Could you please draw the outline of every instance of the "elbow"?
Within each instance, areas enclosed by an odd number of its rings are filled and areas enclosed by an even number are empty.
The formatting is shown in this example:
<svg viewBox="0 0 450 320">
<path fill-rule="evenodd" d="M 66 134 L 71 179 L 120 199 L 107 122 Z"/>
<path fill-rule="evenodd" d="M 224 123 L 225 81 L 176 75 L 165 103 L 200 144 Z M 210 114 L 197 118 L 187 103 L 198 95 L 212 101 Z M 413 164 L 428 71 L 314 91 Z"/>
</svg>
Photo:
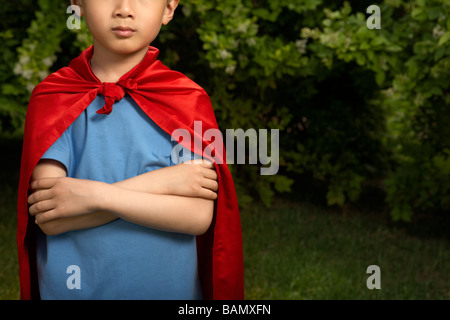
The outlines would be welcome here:
<svg viewBox="0 0 450 320">
<path fill-rule="evenodd" d="M 195 223 L 190 227 L 189 233 L 193 235 L 198 236 L 205 234 L 208 230 L 212 222 L 213 215 L 214 209 L 214 200 L 207 200 L 201 199 L 202 203 L 198 207 L 198 211 L 197 209 Z"/>
<path fill-rule="evenodd" d="M 41 231 L 48 236 L 53 236 L 58 235 L 64 232 L 64 231 L 60 229 L 57 223 L 51 222 L 46 222 L 48 223 L 37 224 Z"/>
<path fill-rule="evenodd" d="M 205 221 L 203 221 L 196 226 L 192 231 L 191 234 L 196 236 L 200 236 L 206 233 L 208 230 L 211 224 L 212 219 L 206 220 L 205 218 Z"/>
</svg>

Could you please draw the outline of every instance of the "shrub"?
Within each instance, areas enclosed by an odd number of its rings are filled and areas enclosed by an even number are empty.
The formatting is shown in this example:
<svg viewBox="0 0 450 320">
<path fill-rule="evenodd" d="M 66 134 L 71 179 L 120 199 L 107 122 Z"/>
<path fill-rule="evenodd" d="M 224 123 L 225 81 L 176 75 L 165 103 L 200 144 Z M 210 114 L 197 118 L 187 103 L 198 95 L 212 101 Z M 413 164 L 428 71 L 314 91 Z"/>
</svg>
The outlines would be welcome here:
<svg viewBox="0 0 450 320">
<path fill-rule="evenodd" d="M 368 29 L 366 8 L 372 3 L 314 0 L 183 0 L 174 20 L 163 31 L 154 45 L 160 48 L 164 63 L 187 74 L 205 88 L 213 101 L 219 126 L 223 129 L 280 129 L 280 172 L 275 176 L 261 176 L 257 165 L 231 166 L 237 187 L 240 204 L 244 206 L 257 199 L 270 207 L 275 192 L 290 192 L 292 183 L 302 174 L 308 174 L 327 185 L 326 199 L 329 205 L 342 205 L 357 200 L 365 183 L 375 179 L 382 181 L 387 194 L 386 199 L 394 219 L 409 220 L 414 211 L 433 209 L 448 210 L 450 206 L 450 133 L 449 96 L 450 50 L 450 5 L 448 1 L 428 0 L 415 1 L 385 0 L 381 5 L 381 29 Z M 90 42 L 86 26 L 75 33 L 66 30 L 67 5 L 57 0 L 38 0 L 39 9 L 26 33 L 16 33 L 9 29 L 0 33 L 6 45 L 2 50 L 7 62 L 0 82 L 2 93 L 0 108 L 1 131 L 21 128 L 30 90 L 47 74 L 65 64 Z M 12 54 L 18 48 L 16 62 Z"/>
</svg>

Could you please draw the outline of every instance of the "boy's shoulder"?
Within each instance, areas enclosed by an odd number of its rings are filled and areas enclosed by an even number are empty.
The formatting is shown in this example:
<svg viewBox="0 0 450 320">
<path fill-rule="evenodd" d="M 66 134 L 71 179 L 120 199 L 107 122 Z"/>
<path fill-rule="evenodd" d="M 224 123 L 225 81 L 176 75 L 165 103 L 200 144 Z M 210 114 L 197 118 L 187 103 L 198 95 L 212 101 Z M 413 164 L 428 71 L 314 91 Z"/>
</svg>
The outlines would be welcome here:
<svg viewBox="0 0 450 320">
<path fill-rule="evenodd" d="M 63 94 L 65 91 L 65 86 L 69 85 L 73 82 L 81 80 L 79 76 L 75 70 L 69 66 L 65 66 L 56 71 L 51 73 L 38 84 L 35 87 L 32 93 L 31 98 L 33 98 L 40 94 L 47 93 L 58 93 L 59 90 Z"/>
</svg>

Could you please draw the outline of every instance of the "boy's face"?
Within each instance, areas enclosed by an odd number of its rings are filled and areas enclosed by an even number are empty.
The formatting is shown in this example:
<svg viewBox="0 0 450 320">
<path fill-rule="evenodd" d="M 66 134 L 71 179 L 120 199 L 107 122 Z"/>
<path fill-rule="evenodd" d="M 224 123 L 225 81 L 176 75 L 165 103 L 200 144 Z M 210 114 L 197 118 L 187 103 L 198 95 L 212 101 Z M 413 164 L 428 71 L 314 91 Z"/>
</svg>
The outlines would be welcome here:
<svg viewBox="0 0 450 320">
<path fill-rule="evenodd" d="M 80 7 L 82 15 L 85 17 L 87 25 L 94 39 L 94 43 L 103 46 L 104 48 L 117 54 L 130 54 L 146 48 L 155 39 L 159 32 L 162 24 L 167 24 L 172 18 L 175 10 L 178 4 L 179 0 L 71 0 L 71 3 Z"/>
</svg>

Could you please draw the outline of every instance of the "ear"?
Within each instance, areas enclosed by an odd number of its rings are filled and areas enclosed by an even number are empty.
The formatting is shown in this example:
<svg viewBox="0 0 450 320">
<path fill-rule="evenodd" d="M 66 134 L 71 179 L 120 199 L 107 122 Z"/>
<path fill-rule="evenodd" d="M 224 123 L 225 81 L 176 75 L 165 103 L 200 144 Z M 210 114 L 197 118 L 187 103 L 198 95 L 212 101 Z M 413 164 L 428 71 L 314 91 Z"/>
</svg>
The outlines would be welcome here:
<svg viewBox="0 0 450 320">
<path fill-rule="evenodd" d="M 178 5 L 180 0 L 168 0 L 167 3 L 164 13 L 162 23 L 163 25 L 167 25 L 172 19 L 174 15 L 176 9 Z"/>
<path fill-rule="evenodd" d="M 70 0 L 71 5 L 78 6 L 80 8 L 81 12 L 80 16 L 83 16 L 84 14 L 83 9 L 82 0 Z"/>
</svg>

